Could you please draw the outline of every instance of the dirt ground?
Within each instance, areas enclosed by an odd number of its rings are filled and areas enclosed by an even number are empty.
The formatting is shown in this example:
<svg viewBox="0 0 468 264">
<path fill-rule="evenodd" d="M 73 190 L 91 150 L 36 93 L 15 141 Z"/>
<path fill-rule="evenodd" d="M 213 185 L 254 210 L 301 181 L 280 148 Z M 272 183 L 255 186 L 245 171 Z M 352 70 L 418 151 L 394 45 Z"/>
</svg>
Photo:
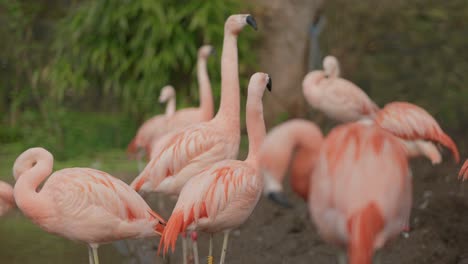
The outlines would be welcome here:
<svg viewBox="0 0 468 264">
<path fill-rule="evenodd" d="M 464 222 L 468 221 L 468 187 L 456 179 L 458 167 L 447 157 L 444 163 L 433 168 L 427 160 L 416 160 L 412 162 L 414 180 L 413 187 L 414 191 L 411 221 L 411 230 L 407 236 L 402 235 L 387 245 L 379 254 L 380 263 L 387 264 L 393 263 L 410 264 L 435 263 L 468 264 L 468 225 Z M 288 187 L 287 193 L 296 206 L 292 209 L 285 209 L 277 206 L 266 199 L 262 198 L 248 221 L 238 230 L 233 231 L 229 243 L 227 254 L 227 263 L 279 263 L 310 263 L 321 264 L 336 263 L 337 259 L 336 255 L 337 249 L 329 246 L 322 241 L 309 218 L 306 204 L 292 193 Z M 200 234 L 199 242 L 201 263 L 206 263 L 208 236 Z M 222 241 L 222 235 L 215 236 L 214 250 L 215 254 L 215 263 L 218 263 Z M 181 252 L 179 241 L 176 252 L 170 256 L 170 263 L 182 263 L 180 258 Z M 166 218 L 169 212 L 163 213 Z"/>
</svg>

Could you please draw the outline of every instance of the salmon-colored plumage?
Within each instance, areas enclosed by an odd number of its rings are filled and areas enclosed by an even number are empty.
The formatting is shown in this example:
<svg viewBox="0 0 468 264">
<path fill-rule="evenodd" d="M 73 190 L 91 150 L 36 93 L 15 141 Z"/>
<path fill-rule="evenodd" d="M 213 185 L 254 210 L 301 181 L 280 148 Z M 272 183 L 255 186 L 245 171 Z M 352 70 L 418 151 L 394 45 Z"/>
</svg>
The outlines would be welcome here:
<svg viewBox="0 0 468 264">
<path fill-rule="evenodd" d="M 293 190 L 301 197 L 305 200 L 307 200 L 309 189 L 309 179 L 319 152 L 323 139 L 322 133 L 319 127 L 311 121 L 299 119 L 292 119 L 273 128 L 267 135 L 262 145 L 259 158 L 261 169 L 265 180 L 264 195 L 269 195 L 273 193 L 283 193 L 282 182 L 287 173 L 288 168 L 290 168 L 290 180 Z"/>
<path fill-rule="evenodd" d="M 382 110 L 378 112 L 375 118 L 375 123 L 400 138 L 407 140 L 426 140 L 439 143 L 448 148 L 452 153 L 456 162 L 459 163 L 459 153 L 456 145 L 452 139 L 442 130 L 436 120 L 426 111 L 422 108 L 413 104 L 406 102 L 393 102 L 386 105 Z"/>
<path fill-rule="evenodd" d="M 247 15 L 232 15 L 227 20 L 225 26 L 225 34 L 221 65 L 222 78 L 221 82 L 221 105 L 217 114 L 211 121 L 189 126 L 166 135 L 154 145 L 150 161 L 144 169 L 131 185 L 135 190 L 163 192 L 169 194 L 178 194 L 189 178 L 199 173 L 208 166 L 216 162 L 226 159 L 232 159 L 237 156 L 240 140 L 240 99 L 238 69 L 237 42 L 237 36 L 247 23 Z"/>
<path fill-rule="evenodd" d="M 36 224 L 46 231 L 72 240 L 84 242 L 95 247 L 100 244 L 128 238 L 151 237 L 160 234 L 164 228 L 165 221 L 148 206 L 138 193 L 125 183 L 104 172 L 88 168 L 71 168 L 59 170 L 51 174 L 53 165 L 53 157 L 47 150 L 40 148 L 31 148 L 24 152 L 16 159 L 13 169 L 14 175 L 17 180 L 14 189 L 14 196 L 19 209 Z M 38 187 L 48 176 L 48 179 L 38 192 Z"/>
<path fill-rule="evenodd" d="M 358 87 L 349 81 L 339 77 L 339 67 L 338 62 L 334 56 L 327 56 L 323 63 L 324 71 L 319 70 L 308 73 L 303 80 L 303 92 L 306 99 L 311 106 L 319 110 L 329 117 L 341 122 L 345 122 L 356 121 L 365 118 L 372 118 L 379 109 L 377 105 Z"/>
<path fill-rule="evenodd" d="M 13 193 L 13 189 L 11 185 L 5 182 L 1 181 L 0 182 L 0 216 L 4 215 L 11 209 L 15 206 L 15 203 Z"/>
<path fill-rule="evenodd" d="M 178 235 L 188 229 L 204 231 L 210 233 L 214 233 L 233 229 L 244 223 L 253 210 L 257 203 L 263 187 L 263 180 L 258 165 L 258 153 L 265 134 L 265 125 L 263 119 L 263 110 L 261 100 L 264 89 L 270 81 L 268 75 L 263 73 L 257 73 L 252 76 L 249 85 L 249 90 L 247 104 L 247 126 L 249 141 L 249 154 L 245 161 L 232 160 L 232 159 L 220 161 L 194 176 L 187 182 L 183 188 L 160 242 L 160 246 L 166 253 L 171 247 L 173 251 Z"/>
<path fill-rule="evenodd" d="M 311 215 L 322 237 L 327 241 L 338 246 L 343 246 L 347 244 L 350 264 L 370 264 L 374 250 L 382 247 L 387 240 L 399 234 L 408 221 L 411 207 L 411 180 L 405 148 L 397 138 L 374 124 L 351 123 L 334 128 L 329 134 L 322 146 L 321 152 L 311 179 L 309 205 Z"/>
</svg>

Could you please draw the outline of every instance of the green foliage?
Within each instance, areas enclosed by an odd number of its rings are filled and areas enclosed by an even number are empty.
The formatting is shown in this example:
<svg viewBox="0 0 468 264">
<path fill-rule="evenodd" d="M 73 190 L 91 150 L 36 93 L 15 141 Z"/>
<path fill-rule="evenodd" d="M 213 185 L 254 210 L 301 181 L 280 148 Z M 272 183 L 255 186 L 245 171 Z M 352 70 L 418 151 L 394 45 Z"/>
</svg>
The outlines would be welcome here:
<svg viewBox="0 0 468 264">
<path fill-rule="evenodd" d="M 157 106 L 156 99 L 161 88 L 170 82 L 184 95 L 198 95 L 195 74 L 197 48 L 206 43 L 212 44 L 221 50 L 225 19 L 231 14 L 239 11 L 238 1 L 200 0 L 196 1 L 146 0 L 133 1 L 113 0 L 102 1 L 89 1 L 79 6 L 61 22 L 54 46 L 56 54 L 51 64 L 42 71 L 43 79 L 50 81 L 54 98 L 61 102 L 66 97 L 70 98 L 93 94 L 101 96 L 104 102 L 107 96 L 118 101 L 119 109 L 138 117 L 153 111 Z M 239 53 L 243 56 L 241 69 L 244 69 L 255 60 L 247 39 L 239 42 Z M 219 97 L 219 59 L 211 59 L 209 71 L 214 84 L 215 96 Z M 188 96 L 178 96 L 179 102 Z M 195 100 L 191 100 L 192 106 Z"/>
<path fill-rule="evenodd" d="M 464 117 L 468 115 L 468 106 L 465 101 L 468 96 L 468 89 L 466 89 L 468 66 L 468 49 L 468 41 L 465 24 L 468 18 L 468 6 L 464 0 L 447 1 L 425 0 L 406 1 L 402 0 L 390 1 L 374 1 L 370 0 L 360 1 L 334 0 L 326 2 L 327 25 L 322 38 L 322 49 L 336 56 L 341 60 L 345 77 L 351 79 L 363 88 L 381 105 L 394 100 L 410 101 L 424 107 L 440 121 L 442 126 L 452 129 L 468 129 Z"/>
</svg>

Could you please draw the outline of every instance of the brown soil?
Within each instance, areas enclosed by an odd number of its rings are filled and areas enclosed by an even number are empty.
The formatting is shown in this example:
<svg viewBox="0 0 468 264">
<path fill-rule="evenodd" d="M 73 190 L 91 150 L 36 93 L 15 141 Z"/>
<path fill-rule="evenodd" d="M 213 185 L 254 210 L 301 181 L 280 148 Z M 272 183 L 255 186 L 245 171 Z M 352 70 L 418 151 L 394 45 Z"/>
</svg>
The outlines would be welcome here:
<svg viewBox="0 0 468 264">
<path fill-rule="evenodd" d="M 458 168 L 450 161 L 445 161 L 445 164 L 433 167 L 425 160 L 412 161 L 414 178 L 414 190 L 412 215 L 411 220 L 411 230 L 408 237 L 402 235 L 390 243 L 379 253 L 380 263 L 397 263 L 406 264 L 439 263 L 468 264 L 468 225 L 464 222 L 468 220 L 468 208 L 467 185 L 458 181 L 456 176 Z M 229 243 L 227 254 L 227 263 L 293 263 L 297 264 L 306 263 L 336 263 L 338 250 L 325 244 L 317 234 L 313 225 L 309 218 L 307 205 L 288 189 L 287 193 L 296 206 L 292 209 L 284 209 L 273 204 L 269 200 L 262 198 L 251 217 L 239 230 L 233 231 Z M 207 235 L 200 234 L 199 242 L 201 263 L 206 263 L 205 258 L 207 251 Z M 222 240 L 222 234 L 215 236 L 215 263 L 218 263 Z M 182 263 L 180 258 L 181 252 L 179 241 L 175 254 L 171 255 L 171 263 Z"/>
</svg>

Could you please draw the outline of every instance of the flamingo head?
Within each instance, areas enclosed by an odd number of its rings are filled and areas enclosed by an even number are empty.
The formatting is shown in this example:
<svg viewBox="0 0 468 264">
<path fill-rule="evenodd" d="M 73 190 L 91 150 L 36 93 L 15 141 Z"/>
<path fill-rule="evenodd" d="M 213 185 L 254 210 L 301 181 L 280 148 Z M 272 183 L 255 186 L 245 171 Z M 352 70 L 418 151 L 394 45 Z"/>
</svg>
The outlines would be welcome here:
<svg viewBox="0 0 468 264">
<path fill-rule="evenodd" d="M 31 148 L 23 152 L 16 160 L 13 167 L 13 174 L 16 181 L 22 174 L 36 166 L 43 161 L 49 161 L 52 165 L 53 161 L 53 157 L 51 153 L 46 150 L 42 148 L 36 147 L 38 148 Z M 50 166 L 50 170 L 52 170 L 52 166 Z"/>
<path fill-rule="evenodd" d="M 203 45 L 203 46 L 199 48 L 198 53 L 198 57 L 201 58 L 207 58 L 211 55 L 215 54 L 215 48 L 213 46 L 209 45 Z"/>
<path fill-rule="evenodd" d="M 170 100 L 170 99 L 174 98 L 175 94 L 175 90 L 173 86 L 169 85 L 162 87 L 162 89 L 159 98 L 159 102 L 162 103 L 164 103 Z"/>
<path fill-rule="evenodd" d="M 323 68 L 326 76 L 328 77 L 332 77 L 336 78 L 340 76 L 340 70 L 339 63 L 336 57 L 329 55 L 325 57 L 323 61 Z"/>
<path fill-rule="evenodd" d="M 237 35 L 240 33 L 243 28 L 247 25 L 249 25 L 256 30 L 257 30 L 257 24 L 253 16 L 252 16 L 248 14 L 239 14 L 235 15 L 232 15 L 226 20 L 225 25 L 225 31 L 231 32 L 232 34 Z"/>
</svg>

